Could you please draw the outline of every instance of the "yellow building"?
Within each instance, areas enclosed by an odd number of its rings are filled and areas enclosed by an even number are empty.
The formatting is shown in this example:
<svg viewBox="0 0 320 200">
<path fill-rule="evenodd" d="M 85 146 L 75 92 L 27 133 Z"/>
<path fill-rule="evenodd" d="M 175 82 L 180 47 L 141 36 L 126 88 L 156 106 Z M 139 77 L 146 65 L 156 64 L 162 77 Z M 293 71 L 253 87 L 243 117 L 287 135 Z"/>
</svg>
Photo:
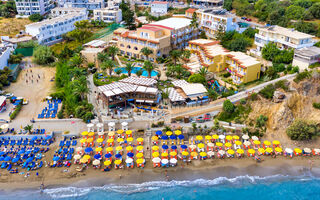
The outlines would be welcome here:
<svg viewBox="0 0 320 200">
<path fill-rule="evenodd" d="M 169 18 L 164 20 L 144 25 L 140 28 L 135 31 L 130 31 L 126 29 L 117 29 L 114 33 L 114 40 L 117 40 L 117 45 L 123 55 L 142 59 L 146 59 L 144 55 L 141 54 L 141 49 L 146 47 L 152 50 L 153 52 L 149 57 L 150 60 L 153 61 L 158 57 L 164 56 L 168 56 L 170 51 L 173 49 L 181 49 L 188 45 L 188 41 L 192 39 L 196 39 L 199 34 L 196 30 L 193 30 L 190 26 L 191 20 L 184 18 Z"/>
<path fill-rule="evenodd" d="M 245 54 L 241 52 L 231 52 L 225 49 L 220 45 L 218 41 L 209 40 L 205 39 L 198 39 L 189 42 L 188 48 L 194 56 L 195 54 L 201 65 L 205 67 L 211 72 L 221 72 L 225 70 L 231 73 L 231 77 L 234 84 L 238 84 L 250 82 L 260 78 L 261 63 L 254 58 Z"/>
</svg>

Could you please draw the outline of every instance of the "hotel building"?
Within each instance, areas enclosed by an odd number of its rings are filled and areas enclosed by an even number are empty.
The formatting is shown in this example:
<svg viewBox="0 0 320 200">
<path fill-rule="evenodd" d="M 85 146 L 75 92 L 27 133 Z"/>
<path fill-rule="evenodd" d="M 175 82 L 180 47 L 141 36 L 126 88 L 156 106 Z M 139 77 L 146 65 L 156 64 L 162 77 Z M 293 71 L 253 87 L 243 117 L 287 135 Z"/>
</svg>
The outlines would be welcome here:
<svg viewBox="0 0 320 200">
<path fill-rule="evenodd" d="M 101 20 L 107 23 L 113 23 L 111 22 L 120 23 L 122 20 L 122 13 L 121 9 L 119 9 L 115 7 L 106 7 L 108 8 L 96 9 L 93 12 L 94 16 L 93 19 L 96 20 Z"/>
<path fill-rule="evenodd" d="M 62 15 L 73 14 L 79 13 L 80 14 L 88 15 L 88 12 L 86 8 L 75 8 L 61 7 L 57 7 L 51 10 L 51 16 L 54 17 L 58 17 Z"/>
<path fill-rule="evenodd" d="M 53 1 L 49 0 L 15 0 L 17 12 L 18 12 L 18 15 L 27 15 L 38 14 L 43 15 L 49 12 L 53 7 L 54 9 L 54 5 Z"/>
<path fill-rule="evenodd" d="M 103 0 L 57 0 L 58 6 L 61 7 L 66 7 L 81 8 L 85 8 L 89 10 L 91 10 L 103 8 L 105 7 L 105 1 Z"/>
</svg>

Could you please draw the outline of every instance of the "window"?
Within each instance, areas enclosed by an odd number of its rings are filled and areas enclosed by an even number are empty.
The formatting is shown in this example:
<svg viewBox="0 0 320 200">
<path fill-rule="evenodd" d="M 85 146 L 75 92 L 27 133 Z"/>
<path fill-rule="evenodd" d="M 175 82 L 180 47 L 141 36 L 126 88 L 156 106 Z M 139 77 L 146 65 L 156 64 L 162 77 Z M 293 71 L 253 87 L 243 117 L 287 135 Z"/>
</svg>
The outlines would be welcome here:
<svg viewBox="0 0 320 200">
<path fill-rule="evenodd" d="M 138 50 L 138 48 L 136 47 L 134 47 L 134 50 Z"/>
<path fill-rule="evenodd" d="M 131 46 L 129 45 L 128 44 L 127 48 L 131 49 Z"/>
</svg>

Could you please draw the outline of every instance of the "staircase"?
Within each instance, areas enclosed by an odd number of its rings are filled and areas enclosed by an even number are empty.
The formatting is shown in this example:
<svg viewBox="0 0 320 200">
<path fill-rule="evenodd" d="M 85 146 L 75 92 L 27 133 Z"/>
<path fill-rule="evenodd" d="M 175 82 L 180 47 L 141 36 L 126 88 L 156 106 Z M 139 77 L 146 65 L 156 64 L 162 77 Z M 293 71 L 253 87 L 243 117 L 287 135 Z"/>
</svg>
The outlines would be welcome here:
<svg viewBox="0 0 320 200">
<path fill-rule="evenodd" d="M 198 56 L 194 54 L 191 54 L 189 63 L 186 64 L 187 68 L 193 73 L 197 72 L 201 67 L 201 66 Z"/>
</svg>

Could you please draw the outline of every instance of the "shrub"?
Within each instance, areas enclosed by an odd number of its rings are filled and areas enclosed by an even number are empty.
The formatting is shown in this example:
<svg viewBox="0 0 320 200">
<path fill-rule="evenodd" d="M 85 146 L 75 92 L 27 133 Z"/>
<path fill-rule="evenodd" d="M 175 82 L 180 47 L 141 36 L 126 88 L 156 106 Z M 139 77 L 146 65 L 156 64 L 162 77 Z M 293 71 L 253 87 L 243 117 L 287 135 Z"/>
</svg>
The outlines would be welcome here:
<svg viewBox="0 0 320 200">
<path fill-rule="evenodd" d="M 294 80 L 294 82 L 298 83 L 306 78 L 310 77 L 310 72 L 308 71 L 303 71 L 305 72 L 298 73 Z"/>
<path fill-rule="evenodd" d="M 43 16 L 39 15 L 41 14 L 35 13 L 37 14 L 33 14 L 29 16 L 29 20 L 33 22 L 38 22 L 42 20 L 43 20 Z"/>
<path fill-rule="evenodd" d="M 318 103 L 314 102 L 313 105 L 314 108 L 319 109 L 320 109 L 320 103 Z"/>
<path fill-rule="evenodd" d="M 286 131 L 288 136 L 293 140 L 309 140 L 311 139 L 315 136 L 319 135 L 320 130 L 318 130 L 317 126 L 315 123 L 306 121 L 301 119 L 296 119 L 287 129 Z"/>
<path fill-rule="evenodd" d="M 272 99 L 273 95 L 275 91 L 275 87 L 271 84 L 267 86 L 260 91 L 259 94 L 261 94 L 264 98 L 268 99 Z"/>
<path fill-rule="evenodd" d="M 34 58 L 34 60 L 37 64 L 42 65 L 49 64 L 53 62 L 54 62 L 54 58 L 52 50 L 49 48 L 51 47 L 45 46 L 40 45 L 36 47 L 33 54 Z"/>
<path fill-rule="evenodd" d="M 17 105 L 15 109 L 11 114 L 10 116 L 10 120 L 11 120 L 15 119 L 18 114 L 22 108 L 22 103 L 21 103 Z"/>
<path fill-rule="evenodd" d="M 244 105 L 245 103 L 246 105 L 246 99 L 241 99 L 240 102 L 240 104 Z"/>
<path fill-rule="evenodd" d="M 234 111 L 235 107 L 231 101 L 229 100 L 225 100 L 223 104 L 223 109 L 225 112 L 232 113 Z"/>
<path fill-rule="evenodd" d="M 258 94 L 256 93 L 252 93 L 250 96 L 250 100 L 254 101 L 258 99 Z"/>
<path fill-rule="evenodd" d="M 284 89 L 282 90 L 288 91 L 289 88 L 288 85 L 289 84 L 287 80 L 281 80 L 275 83 L 275 88 L 278 88 L 276 89 L 281 88 Z"/>
<path fill-rule="evenodd" d="M 192 75 L 188 78 L 188 82 L 193 83 L 205 83 L 206 81 L 204 77 L 202 75 L 198 74 L 194 74 Z"/>
<path fill-rule="evenodd" d="M 223 74 L 223 77 L 227 78 L 231 76 L 231 73 L 229 72 L 227 72 Z"/>
<path fill-rule="evenodd" d="M 58 113 L 57 115 L 58 119 L 62 119 L 64 117 L 62 108 Z"/>
</svg>

